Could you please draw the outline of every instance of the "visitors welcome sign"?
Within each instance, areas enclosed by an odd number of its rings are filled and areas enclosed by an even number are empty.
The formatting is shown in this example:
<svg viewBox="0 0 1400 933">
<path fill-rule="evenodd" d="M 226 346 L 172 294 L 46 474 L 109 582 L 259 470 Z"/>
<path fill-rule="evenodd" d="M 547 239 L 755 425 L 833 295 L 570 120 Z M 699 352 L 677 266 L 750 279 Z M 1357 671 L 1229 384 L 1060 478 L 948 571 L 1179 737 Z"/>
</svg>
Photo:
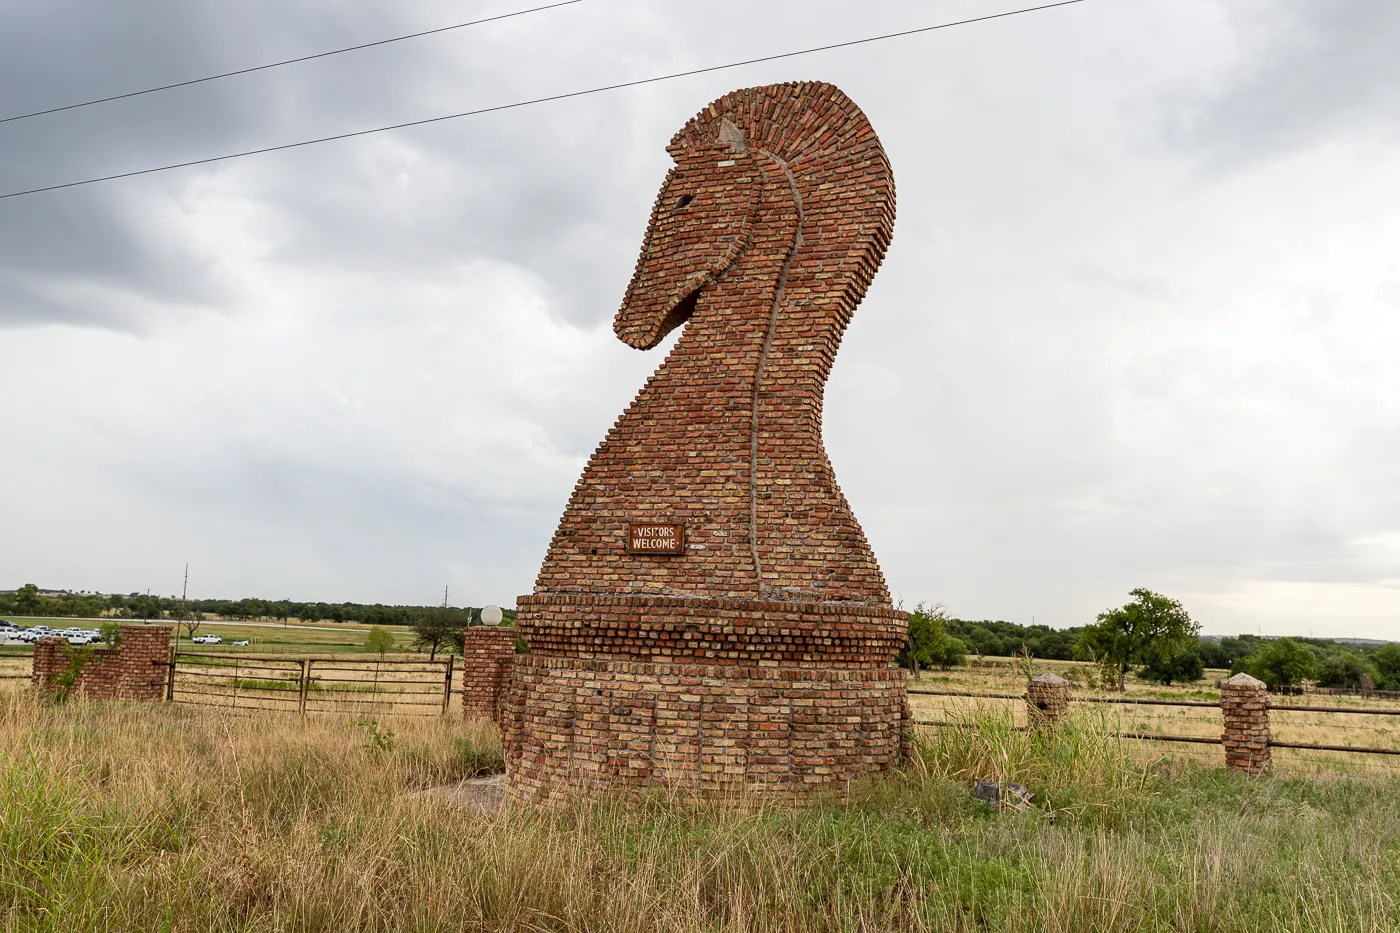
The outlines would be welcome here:
<svg viewBox="0 0 1400 933">
<path fill-rule="evenodd" d="M 635 554 L 664 555 L 680 555 L 684 553 L 684 526 L 679 524 L 628 524 L 628 552 Z"/>
</svg>

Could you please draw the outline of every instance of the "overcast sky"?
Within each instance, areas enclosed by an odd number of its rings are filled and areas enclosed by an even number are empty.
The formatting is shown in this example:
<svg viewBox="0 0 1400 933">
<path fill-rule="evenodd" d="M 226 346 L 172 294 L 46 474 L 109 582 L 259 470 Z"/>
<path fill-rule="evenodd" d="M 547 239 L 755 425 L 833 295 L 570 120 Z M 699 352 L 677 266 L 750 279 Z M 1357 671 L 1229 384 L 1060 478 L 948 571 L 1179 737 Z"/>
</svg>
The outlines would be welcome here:
<svg viewBox="0 0 1400 933">
<path fill-rule="evenodd" d="M 894 244 L 846 338 L 827 393 L 825 439 L 839 478 L 899 600 L 941 602 L 959 617 L 1081 625 L 1140 585 L 1179 597 L 1205 630 L 1400 638 L 1400 3 L 1371 0 L 1091 0 L 1074 6 L 871 45 L 237 161 L 0 202 L 0 585 L 176 593 L 187 561 L 192 595 L 395 602 L 505 603 L 526 592 L 585 459 L 666 352 L 628 349 L 610 331 L 677 128 L 706 102 L 735 88 L 798 78 L 833 81 L 863 107 L 889 151 L 900 195 Z M 1008 0 L 849 3 L 832 0 L 587 0 L 563 9 L 190 88 L 0 126 L 0 193 L 397 122 L 1012 9 Z M 0 4 L 0 117 L 520 9 L 530 1 L 282 0 L 226 4 L 53 2 Z"/>
</svg>

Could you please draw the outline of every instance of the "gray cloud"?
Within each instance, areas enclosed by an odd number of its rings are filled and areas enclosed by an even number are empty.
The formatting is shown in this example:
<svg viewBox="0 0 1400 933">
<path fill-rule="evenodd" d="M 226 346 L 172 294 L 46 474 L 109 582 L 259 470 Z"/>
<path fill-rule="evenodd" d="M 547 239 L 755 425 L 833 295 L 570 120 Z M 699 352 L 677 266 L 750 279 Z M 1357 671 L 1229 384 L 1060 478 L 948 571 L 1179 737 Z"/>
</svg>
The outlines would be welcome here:
<svg viewBox="0 0 1400 933">
<path fill-rule="evenodd" d="M 1376 136 L 1390 144 L 1400 129 L 1400 39 L 1400 7 L 1370 0 L 1256 0 L 1223 4 L 1233 36 L 1243 55 L 1226 69 L 1216 85 L 1182 102 L 1185 111 L 1182 142 L 1212 148 L 1229 160 L 1289 153 L 1351 133 Z"/>
<path fill-rule="evenodd" d="M 0 488 L 14 491 L 0 543 L 0 582 L 127 590 L 157 585 L 190 560 L 204 593 L 402 601 L 432 599 L 445 581 L 466 601 L 506 601 L 525 590 L 585 458 L 663 355 L 623 348 L 607 327 L 631 271 L 672 132 L 701 105 L 736 86 L 812 76 L 837 82 L 866 109 L 891 155 L 901 196 L 894 245 L 838 359 L 827 399 L 827 441 L 836 469 L 896 592 L 968 615 L 1078 624 L 1142 584 L 1180 594 L 1212 630 L 1314 624 L 1279 608 L 1346 595 L 1337 630 L 1380 632 L 1400 615 L 1390 596 L 1400 544 L 1393 262 L 1395 149 L 1388 141 L 1396 16 L 1378 3 L 1155 1 L 1078 7 L 924 37 L 201 168 L 0 203 L 0 420 L 13 440 L 0 461 Z M 987 12 L 985 3 L 745 5 L 591 0 L 565 12 L 0 128 L 0 188 L 10 189 L 421 117 Z M 125 8 L 73 0 L 0 12 L 0 114 L 459 21 L 458 5 L 296 3 Z"/>
</svg>

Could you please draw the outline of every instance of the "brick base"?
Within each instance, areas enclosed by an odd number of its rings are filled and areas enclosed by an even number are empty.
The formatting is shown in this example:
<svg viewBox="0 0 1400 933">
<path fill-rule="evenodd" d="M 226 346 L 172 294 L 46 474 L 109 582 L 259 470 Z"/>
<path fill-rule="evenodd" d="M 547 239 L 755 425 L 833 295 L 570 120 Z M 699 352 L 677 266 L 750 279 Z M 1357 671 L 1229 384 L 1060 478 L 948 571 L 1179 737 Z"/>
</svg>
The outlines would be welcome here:
<svg viewBox="0 0 1400 933">
<path fill-rule="evenodd" d="M 891 668 L 864 670 L 772 668 L 743 665 L 691 665 L 607 661 L 517 655 L 502 723 L 507 757 L 506 795 L 519 802 L 560 800 L 574 792 L 613 786 L 661 785 L 696 794 L 743 792 L 770 795 L 841 786 L 862 774 L 885 770 L 899 761 L 906 702 L 904 670 Z"/>
</svg>

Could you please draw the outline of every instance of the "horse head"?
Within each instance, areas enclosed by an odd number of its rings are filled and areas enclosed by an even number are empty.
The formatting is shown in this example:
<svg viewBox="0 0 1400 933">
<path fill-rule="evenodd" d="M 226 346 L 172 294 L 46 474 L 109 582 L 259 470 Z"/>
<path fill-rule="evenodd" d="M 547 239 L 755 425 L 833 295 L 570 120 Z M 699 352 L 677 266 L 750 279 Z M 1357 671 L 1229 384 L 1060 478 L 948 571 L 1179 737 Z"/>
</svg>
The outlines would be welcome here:
<svg viewBox="0 0 1400 933">
<path fill-rule="evenodd" d="M 749 243 L 759 196 L 758 174 L 751 169 L 751 156 L 741 131 L 731 121 L 722 120 L 716 138 L 692 145 L 674 141 L 668 149 L 676 164 L 668 174 L 655 202 L 637 266 L 621 307 L 614 320 L 614 330 L 620 339 L 639 350 L 654 347 L 672 330 L 689 319 L 701 291 L 713 283 L 732 266 Z"/>
</svg>

